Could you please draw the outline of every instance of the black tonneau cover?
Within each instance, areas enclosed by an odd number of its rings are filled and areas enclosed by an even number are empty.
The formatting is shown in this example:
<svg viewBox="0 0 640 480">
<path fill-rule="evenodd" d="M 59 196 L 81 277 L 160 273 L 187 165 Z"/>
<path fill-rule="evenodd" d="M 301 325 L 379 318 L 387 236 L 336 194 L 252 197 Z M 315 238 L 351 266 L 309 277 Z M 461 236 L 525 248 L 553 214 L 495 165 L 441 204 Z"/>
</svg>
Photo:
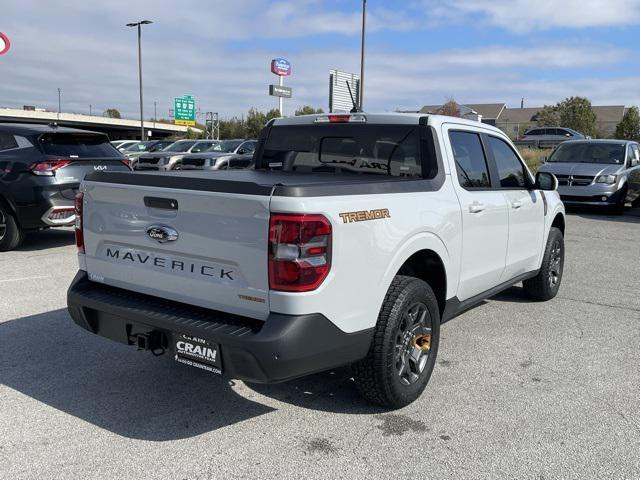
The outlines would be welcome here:
<svg viewBox="0 0 640 480">
<path fill-rule="evenodd" d="M 438 190 L 444 182 L 444 175 L 439 175 L 432 179 L 410 179 L 399 177 L 326 173 L 306 173 L 260 170 L 233 170 L 212 172 L 187 170 L 166 172 L 95 172 L 86 176 L 85 181 L 105 183 L 216 192 L 252 195 L 296 197 L 306 197 L 375 194 L 428 191 Z"/>
</svg>

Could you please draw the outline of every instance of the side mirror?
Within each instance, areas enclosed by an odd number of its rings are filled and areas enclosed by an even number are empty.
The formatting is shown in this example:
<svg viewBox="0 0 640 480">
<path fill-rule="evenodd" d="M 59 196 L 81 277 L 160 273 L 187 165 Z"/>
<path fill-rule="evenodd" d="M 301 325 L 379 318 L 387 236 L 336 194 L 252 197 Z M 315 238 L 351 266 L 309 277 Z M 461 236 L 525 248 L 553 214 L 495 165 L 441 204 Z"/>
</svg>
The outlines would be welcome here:
<svg viewBox="0 0 640 480">
<path fill-rule="evenodd" d="M 543 164 L 546 164 L 548 160 L 548 156 L 543 156 L 542 159 L 541 158 Z"/>
<path fill-rule="evenodd" d="M 633 158 L 631 162 L 631 167 L 635 167 L 636 166 L 640 163 L 640 160 L 636 158 Z"/>
<path fill-rule="evenodd" d="M 558 181 L 554 174 L 547 172 L 539 172 L 536 174 L 535 189 L 546 191 L 553 191 L 557 190 L 558 186 Z"/>
<path fill-rule="evenodd" d="M 237 154 L 242 155 L 246 154 L 247 152 L 248 151 L 244 148 L 240 148 L 237 152 Z"/>
</svg>

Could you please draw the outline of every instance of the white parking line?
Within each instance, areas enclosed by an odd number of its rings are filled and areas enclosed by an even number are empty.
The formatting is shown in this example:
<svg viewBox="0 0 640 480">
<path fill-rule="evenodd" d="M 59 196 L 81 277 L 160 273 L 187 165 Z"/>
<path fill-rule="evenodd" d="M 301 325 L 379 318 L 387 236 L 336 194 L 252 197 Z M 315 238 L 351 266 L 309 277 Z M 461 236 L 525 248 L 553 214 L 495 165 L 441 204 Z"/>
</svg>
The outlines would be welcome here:
<svg viewBox="0 0 640 480">
<path fill-rule="evenodd" d="M 34 280 L 49 278 L 51 277 L 49 276 L 34 276 L 30 277 L 24 277 L 12 279 L 6 279 L 0 280 L 0 283 L 6 283 L 19 281 Z"/>
</svg>

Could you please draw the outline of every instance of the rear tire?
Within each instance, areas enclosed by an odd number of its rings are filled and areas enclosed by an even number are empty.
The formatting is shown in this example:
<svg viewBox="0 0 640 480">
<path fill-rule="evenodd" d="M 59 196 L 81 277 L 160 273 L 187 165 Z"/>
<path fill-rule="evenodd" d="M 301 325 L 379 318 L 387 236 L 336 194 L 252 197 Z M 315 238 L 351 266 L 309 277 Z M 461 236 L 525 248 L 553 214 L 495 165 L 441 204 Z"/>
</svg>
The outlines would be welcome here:
<svg viewBox="0 0 640 480">
<path fill-rule="evenodd" d="M 562 232 L 558 228 L 552 227 L 550 230 L 545 250 L 541 268 L 537 276 L 523 282 L 524 291 L 530 298 L 541 301 L 546 301 L 555 297 L 559 290 L 562 278 L 564 266 L 564 240 Z"/>
<path fill-rule="evenodd" d="M 24 238 L 24 233 L 18 224 L 16 218 L 4 206 L 0 204 L 0 252 L 11 251 L 18 247 L 22 242 Z"/>
<path fill-rule="evenodd" d="M 396 276 L 387 293 L 380 311 L 369 352 L 365 358 L 352 366 L 357 387 L 364 398 L 371 402 L 387 408 L 397 409 L 412 403 L 423 393 L 434 368 L 439 342 L 440 313 L 437 300 L 430 286 L 422 280 L 405 276 Z"/>
</svg>

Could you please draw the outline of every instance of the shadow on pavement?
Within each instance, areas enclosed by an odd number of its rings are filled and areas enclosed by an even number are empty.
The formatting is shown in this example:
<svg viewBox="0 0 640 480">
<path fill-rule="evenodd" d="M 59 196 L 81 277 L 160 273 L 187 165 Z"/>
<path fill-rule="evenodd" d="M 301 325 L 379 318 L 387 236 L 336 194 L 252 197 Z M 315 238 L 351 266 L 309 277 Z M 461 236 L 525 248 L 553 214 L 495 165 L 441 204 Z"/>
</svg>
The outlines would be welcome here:
<svg viewBox="0 0 640 480">
<path fill-rule="evenodd" d="M 240 395 L 231 388 L 235 381 L 175 363 L 170 355 L 157 358 L 148 353 L 91 334 L 74 325 L 65 308 L 49 312 L 0 323 L 0 337 L 3 345 L 0 349 L 0 383 L 61 411 L 124 437 L 155 441 L 164 441 L 187 438 L 250 419 L 276 410 Z M 251 391 L 292 405 L 315 410 L 353 414 L 379 413 L 385 410 L 370 405 L 358 395 L 348 367 L 276 385 L 246 384 Z"/>
<path fill-rule="evenodd" d="M 31 232 L 27 234 L 22 245 L 16 251 L 36 251 L 72 245 L 75 243 L 75 237 L 74 230 L 70 228 L 56 228 L 47 230 L 39 232 Z"/>
<path fill-rule="evenodd" d="M 164 441 L 191 437 L 274 411 L 274 409 L 241 397 L 230 388 L 228 380 L 175 363 L 170 357 L 156 358 L 149 354 L 93 335 L 77 327 L 64 309 L 49 312 L 0 323 L 0 336 L 2 343 L 0 350 L 0 383 L 68 414 L 125 437 L 155 441 Z"/>
</svg>

